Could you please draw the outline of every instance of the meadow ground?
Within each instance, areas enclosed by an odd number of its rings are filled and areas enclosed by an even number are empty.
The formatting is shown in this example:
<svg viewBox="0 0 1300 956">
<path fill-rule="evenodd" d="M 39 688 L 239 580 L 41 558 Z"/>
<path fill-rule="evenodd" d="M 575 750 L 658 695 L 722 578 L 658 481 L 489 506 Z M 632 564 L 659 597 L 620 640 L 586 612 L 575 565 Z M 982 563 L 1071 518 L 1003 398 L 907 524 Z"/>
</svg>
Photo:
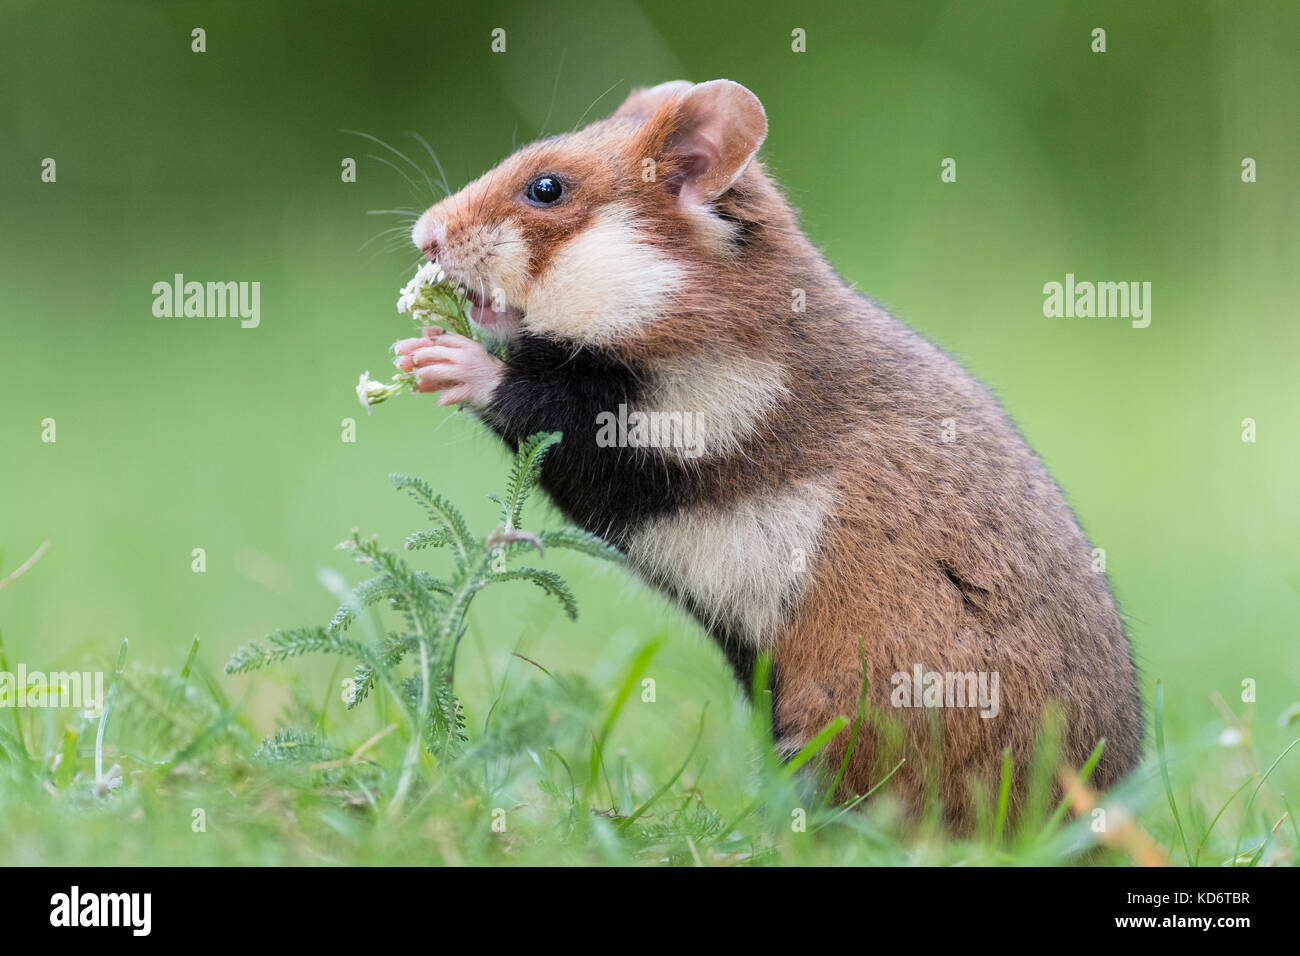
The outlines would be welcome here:
<svg viewBox="0 0 1300 956">
<path fill-rule="evenodd" d="M 855 734 L 864 712 L 833 725 L 785 764 L 768 744 L 764 661 L 751 707 L 720 672 L 715 652 L 676 618 L 614 631 L 590 676 L 554 668 L 563 632 L 580 633 L 576 597 L 559 574 L 531 566 L 566 549 L 586 554 L 586 562 L 619 562 L 601 541 L 564 527 L 534 531 L 523 515 L 551 436 L 522 446 L 499 495 L 501 520 L 476 536 L 461 510 L 419 480 L 392 476 L 430 518 L 396 549 L 355 531 L 341 546 L 368 572 L 354 588 L 333 568 L 321 567 L 317 578 L 341 603 L 328 624 L 282 629 L 237 651 L 218 675 L 203 663 L 197 636 L 179 668 L 135 665 L 123 641 L 101 702 L 82 712 L 35 706 L 39 698 L 7 689 L 12 725 L 0 726 L 0 806 L 8 823 L 0 847 L 12 863 L 203 863 L 276 865 L 314 863 L 523 864 L 1091 864 L 1282 865 L 1293 864 L 1300 836 L 1278 771 L 1290 748 L 1262 766 L 1250 706 L 1238 715 L 1218 696 L 1221 719 L 1171 753 L 1165 738 L 1166 687 L 1154 687 L 1154 758 L 1108 795 L 1086 786 L 1091 767 L 1062 767 L 1047 732 L 1030 771 L 1031 791 L 1023 812 L 1008 814 L 1009 753 L 1000 786 L 980 795 L 978 831 L 958 841 L 946 833 L 933 806 L 920 820 L 899 813 L 885 772 L 876 789 L 841 805 L 822 799 L 801 768 L 835 732 Z M 628 605 L 654 599 L 578 567 L 605 615 L 624 617 Z M 493 654 L 484 619 L 500 614 L 517 625 L 512 645 Z M 1 587 L 20 587 L 44 557 L 44 547 L 2 580 Z M 278 702 L 277 729 L 260 731 L 256 703 Z M 527 583 L 541 586 L 547 604 L 516 593 Z M 225 678 L 252 672 L 262 681 L 240 685 Z M 76 677 L 48 678 L 62 689 Z M 0 673 L 11 666 L 0 644 Z M 1278 723 L 1300 717 L 1295 705 Z"/>
</svg>

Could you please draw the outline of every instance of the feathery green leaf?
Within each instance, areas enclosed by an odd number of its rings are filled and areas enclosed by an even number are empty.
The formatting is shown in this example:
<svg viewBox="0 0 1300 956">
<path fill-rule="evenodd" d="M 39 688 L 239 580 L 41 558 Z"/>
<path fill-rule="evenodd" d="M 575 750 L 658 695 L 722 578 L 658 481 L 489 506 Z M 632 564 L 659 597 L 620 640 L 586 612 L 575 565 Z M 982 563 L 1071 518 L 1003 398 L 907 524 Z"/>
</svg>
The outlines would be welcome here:
<svg viewBox="0 0 1300 956">
<path fill-rule="evenodd" d="M 238 650 L 225 665 L 226 674 L 243 673 L 254 670 L 297 656 L 309 653 L 333 653 L 360 657 L 365 655 L 364 648 L 355 641 L 349 640 L 318 626 L 281 630 L 270 635 L 265 639 L 269 646 L 265 646 L 255 641 Z"/>
<path fill-rule="evenodd" d="M 493 582 L 501 582 L 513 580 L 527 580 L 537 585 L 560 601 L 569 618 L 576 620 L 578 613 L 576 599 L 566 582 L 556 572 L 530 567 L 522 567 L 494 573 L 490 576 Z"/>
<path fill-rule="evenodd" d="M 522 519 L 522 511 L 526 500 L 539 482 L 543 463 L 551 448 L 562 440 L 562 432 L 535 433 L 520 442 L 507 484 L 504 500 L 497 499 L 502 506 L 505 529 L 509 531 L 519 527 Z"/>
</svg>

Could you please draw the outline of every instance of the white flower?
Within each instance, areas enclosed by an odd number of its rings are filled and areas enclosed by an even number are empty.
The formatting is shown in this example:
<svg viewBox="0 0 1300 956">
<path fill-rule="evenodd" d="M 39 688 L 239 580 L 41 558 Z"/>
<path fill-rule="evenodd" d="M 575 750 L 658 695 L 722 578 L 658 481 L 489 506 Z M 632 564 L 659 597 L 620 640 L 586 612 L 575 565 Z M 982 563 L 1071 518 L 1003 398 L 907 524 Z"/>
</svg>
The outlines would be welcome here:
<svg viewBox="0 0 1300 956">
<path fill-rule="evenodd" d="M 419 268 L 413 278 L 402 288 L 397 304 L 397 312 L 402 313 L 410 313 L 416 320 L 421 320 L 430 314 L 430 310 L 417 308 L 424 290 L 434 288 L 447 280 L 446 272 L 435 262 L 429 262 Z"/>
<path fill-rule="evenodd" d="M 416 275 L 411 282 L 418 286 L 434 286 L 446 279 L 446 274 L 436 262 L 429 262 L 418 269 Z"/>
<path fill-rule="evenodd" d="M 369 415 L 372 410 L 372 406 L 387 400 L 400 392 L 404 388 L 413 387 L 416 381 L 415 374 L 411 372 L 401 373 L 393 377 L 392 381 L 387 383 L 377 380 L 370 379 L 368 371 L 360 375 L 356 390 L 358 399 Z"/>
<path fill-rule="evenodd" d="M 368 370 L 359 377 L 356 393 L 361 404 L 366 410 L 369 415 L 372 411 L 372 399 L 377 398 L 384 393 L 385 387 L 383 383 L 370 379 Z"/>
</svg>

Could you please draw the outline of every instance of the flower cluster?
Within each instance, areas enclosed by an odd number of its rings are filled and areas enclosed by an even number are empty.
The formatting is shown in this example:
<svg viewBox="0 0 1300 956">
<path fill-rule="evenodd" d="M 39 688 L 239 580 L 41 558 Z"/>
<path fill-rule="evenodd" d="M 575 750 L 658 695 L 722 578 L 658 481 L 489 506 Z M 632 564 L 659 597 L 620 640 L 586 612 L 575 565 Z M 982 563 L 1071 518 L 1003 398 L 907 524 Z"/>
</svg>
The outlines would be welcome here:
<svg viewBox="0 0 1300 956">
<path fill-rule="evenodd" d="M 446 274 L 436 262 L 429 262 L 418 269 L 415 275 L 402 289 L 397 303 L 397 311 L 401 313 L 410 313 L 415 318 L 419 319 L 423 317 L 425 310 L 417 308 L 420 293 L 425 287 L 435 285 L 445 280 Z"/>
<path fill-rule="evenodd" d="M 467 300 L 436 262 L 429 262 L 418 269 L 415 275 L 402 289 L 397 304 L 397 312 L 409 314 L 418 323 L 423 324 L 430 321 L 443 325 L 451 331 L 473 339 L 474 333 L 470 318 Z"/>
<path fill-rule="evenodd" d="M 411 316 L 418 324 L 437 323 L 460 335 L 477 339 L 470 317 L 468 302 L 437 262 L 429 262 L 419 268 L 414 276 L 401 290 L 397 304 L 397 311 Z M 371 379 L 368 371 L 360 376 L 356 389 L 357 398 L 369 414 L 373 405 L 383 402 L 405 389 L 414 389 L 416 379 L 414 372 L 403 372 L 393 376 L 389 382 Z"/>
</svg>

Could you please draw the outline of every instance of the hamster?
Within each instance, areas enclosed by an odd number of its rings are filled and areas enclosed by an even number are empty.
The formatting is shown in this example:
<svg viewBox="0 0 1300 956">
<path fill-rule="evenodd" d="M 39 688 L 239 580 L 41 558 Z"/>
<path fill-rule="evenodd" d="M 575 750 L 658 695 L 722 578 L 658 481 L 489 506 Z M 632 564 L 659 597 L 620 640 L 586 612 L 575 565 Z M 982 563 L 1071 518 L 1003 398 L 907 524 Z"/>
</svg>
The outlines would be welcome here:
<svg viewBox="0 0 1300 956">
<path fill-rule="evenodd" d="M 851 721 L 818 756 L 828 785 L 846 754 L 866 680 L 866 714 L 836 796 L 863 794 L 900 762 L 888 786 L 913 810 L 935 796 L 954 828 L 973 825 L 975 788 L 995 786 L 1008 747 L 1015 767 L 1012 806 L 1023 802 L 1026 776 L 1049 704 L 1062 707 L 1061 760 L 1079 768 L 1102 736 L 1107 741 L 1092 781 L 1107 788 L 1138 763 L 1144 730 L 1131 647 L 1091 545 L 1053 480 L 988 391 L 954 360 L 841 280 L 801 230 L 794 211 L 755 157 L 767 134 L 766 112 L 752 91 L 721 79 L 637 89 L 612 115 L 585 128 L 530 144 L 417 219 L 413 243 L 469 291 L 476 319 L 509 341 L 505 362 L 473 342 L 437 328 L 396 344 L 398 368 L 417 371 L 417 389 L 470 408 L 509 445 L 537 431 L 564 432 L 545 464 L 541 484 L 568 518 L 623 550 L 631 568 L 700 621 L 748 690 L 758 655 L 769 652 L 772 734 L 782 755 L 795 754 L 840 714 Z M 684 443 L 674 422 L 694 422 L 697 440 Z"/>
</svg>

